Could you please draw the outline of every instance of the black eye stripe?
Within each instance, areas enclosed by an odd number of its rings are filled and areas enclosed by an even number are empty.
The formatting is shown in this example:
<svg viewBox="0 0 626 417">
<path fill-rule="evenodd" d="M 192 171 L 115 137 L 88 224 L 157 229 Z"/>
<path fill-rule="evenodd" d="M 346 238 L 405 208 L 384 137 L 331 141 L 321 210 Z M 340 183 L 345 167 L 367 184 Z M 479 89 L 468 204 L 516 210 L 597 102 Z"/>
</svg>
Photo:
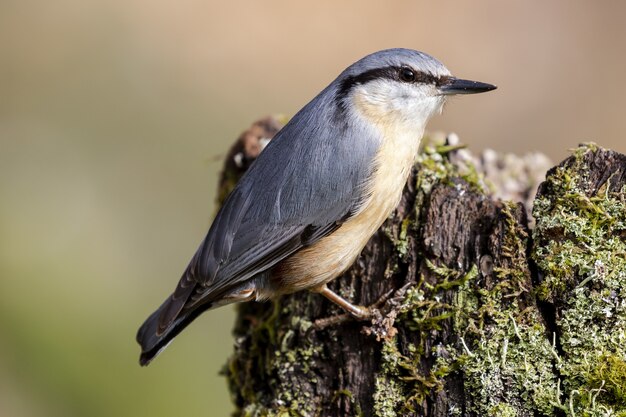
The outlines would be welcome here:
<svg viewBox="0 0 626 417">
<path fill-rule="evenodd" d="M 403 82 L 409 82 L 400 78 L 403 69 L 409 69 L 414 72 L 415 78 L 413 82 L 417 83 L 432 84 L 438 86 L 443 84 L 450 78 L 446 76 L 437 77 L 430 73 L 415 70 L 409 67 L 401 66 L 390 66 L 369 70 L 357 75 L 348 77 L 342 82 L 339 89 L 337 98 L 340 100 L 344 98 L 353 87 L 364 84 L 379 79 L 388 79 Z"/>
</svg>

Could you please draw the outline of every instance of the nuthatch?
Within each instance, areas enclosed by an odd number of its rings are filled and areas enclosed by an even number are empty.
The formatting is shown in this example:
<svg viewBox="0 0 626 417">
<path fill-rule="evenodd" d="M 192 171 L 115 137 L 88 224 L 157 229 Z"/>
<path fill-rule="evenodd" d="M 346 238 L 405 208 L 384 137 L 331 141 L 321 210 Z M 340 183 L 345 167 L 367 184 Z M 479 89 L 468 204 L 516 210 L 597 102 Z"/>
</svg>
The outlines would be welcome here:
<svg viewBox="0 0 626 417">
<path fill-rule="evenodd" d="M 397 205 L 415 159 L 427 121 L 441 109 L 449 95 L 481 93 L 495 89 L 493 85 L 454 78 L 442 63 L 425 53 L 406 49 L 388 49 L 368 55 L 350 66 L 290 120 L 275 136 L 240 180 L 217 214 L 206 237 L 186 268 L 174 292 L 142 325 L 136 337 L 142 348 L 140 363 L 145 366 L 180 332 L 201 313 L 209 309 L 236 302 L 267 299 L 302 290 L 318 292 L 358 318 L 368 317 L 368 308 L 353 305 L 327 288 L 326 284 L 348 269 L 372 236 Z"/>
</svg>

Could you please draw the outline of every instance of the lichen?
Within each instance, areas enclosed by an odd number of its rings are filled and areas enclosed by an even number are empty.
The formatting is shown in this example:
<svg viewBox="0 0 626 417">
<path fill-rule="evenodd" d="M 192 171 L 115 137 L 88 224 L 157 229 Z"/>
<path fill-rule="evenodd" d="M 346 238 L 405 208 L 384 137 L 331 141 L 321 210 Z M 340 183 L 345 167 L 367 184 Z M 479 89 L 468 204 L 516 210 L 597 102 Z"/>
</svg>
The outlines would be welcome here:
<svg viewBox="0 0 626 417">
<path fill-rule="evenodd" d="M 438 329 L 441 321 L 454 317 L 455 328 L 460 336 L 460 343 L 456 345 L 437 346 L 430 354 L 436 356 L 435 364 L 427 374 L 419 374 L 419 364 L 426 353 L 425 346 L 409 346 L 407 355 L 400 353 L 395 339 L 387 340 L 382 349 L 382 369 L 377 379 L 375 407 L 378 416 L 400 416 L 418 409 L 426 397 L 444 388 L 445 378 L 456 372 L 463 372 L 466 395 L 471 399 L 468 403 L 468 409 L 477 415 L 501 416 L 496 410 L 514 410 L 542 415 L 553 415 L 554 408 L 561 408 L 558 383 L 553 373 L 553 364 L 556 353 L 554 346 L 547 341 L 545 329 L 536 310 L 529 309 L 521 312 L 516 302 L 503 306 L 504 294 L 476 291 L 473 282 L 477 276 L 475 269 L 460 277 L 457 271 L 437 289 L 440 297 L 425 293 L 419 285 L 409 290 L 402 308 L 401 322 L 410 329 L 424 334 L 421 340 L 425 340 L 430 331 Z M 450 289 L 451 282 L 457 286 L 458 295 L 451 304 L 440 301 L 443 291 Z M 462 404 L 450 404 L 450 409 L 462 410 Z M 489 318 L 490 325 L 484 325 L 485 318 Z M 509 399 L 510 403 L 502 402 L 502 398 Z"/>
<path fill-rule="evenodd" d="M 273 307 L 265 317 L 260 317 L 256 325 L 251 328 L 247 336 L 250 343 L 243 347 L 236 345 L 236 351 L 229 361 L 226 373 L 231 385 L 231 392 L 239 393 L 243 398 L 244 407 L 235 414 L 242 417 L 302 417 L 311 415 L 314 408 L 314 399 L 310 391 L 310 385 L 315 383 L 315 375 L 311 373 L 310 364 L 321 355 L 322 347 L 311 343 L 295 343 L 296 333 L 303 334 L 313 325 L 309 320 L 292 315 L 289 309 L 289 303 L 282 303 L 276 300 L 272 302 Z M 310 375 L 309 380 L 296 383 L 290 377 L 297 368 L 299 375 Z M 270 388 L 273 395 L 269 399 L 264 392 L 257 392 L 257 386 L 251 384 L 260 382 L 263 384 L 261 391 Z M 255 378 L 241 378 L 241 366 L 248 368 L 247 372 L 254 371 Z M 259 346 L 274 346 L 274 349 L 266 350 L 259 349 Z"/>
<path fill-rule="evenodd" d="M 446 287 L 452 287 L 463 281 L 462 277 L 456 276 L 448 280 L 442 279 L 441 287 L 436 289 L 430 288 L 422 278 L 416 285 L 408 289 L 399 308 L 398 326 L 404 326 L 411 331 L 420 333 L 422 344 L 408 346 L 406 354 L 399 351 L 397 337 L 385 339 L 381 351 L 381 368 L 376 377 L 374 400 L 374 415 L 378 417 L 391 417 L 407 415 L 422 406 L 424 399 L 434 392 L 443 389 L 444 377 L 453 371 L 455 364 L 441 357 L 426 375 L 419 373 L 419 363 L 425 353 L 425 343 L 428 331 L 440 328 L 438 323 L 450 319 L 453 313 L 453 308 L 431 294 L 445 291 Z M 458 176 L 453 166 L 444 155 L 454 149 L 448 148 L 438 148 L 437 144 L 432 144 L 425 147 L 417 162 L 418 166 L 415 184 L 417 190 L 414 214 L 403 220 L 396 238 L 390 230 L 386 231 L 401 258 L 406 256 L 408 233 L 418 233 L 419 226 L 417 214 L 434 185 L 441 182 L 450 183 Z M 450 278 L 455 271 L 430 264 L 434 273 Z"/>
<path fill-rule="evenodd" d="M 470 161 L 459 161 L 452 163 L 448 157 L 449 153 L 465 147 L 463 145 L 449 146 L 441 143 L 441 138 L 425 138 L 426 144 L 423 149 L 417 160 L 417 165 L 419 169 L 417 181 L 417 185 L 426 196 L 435 184 L 440 183 L 451 185 L 455 185 L 456 180 L 460 178 L 468 185 L 471 190 L 484 194 L 489 194 L 488 187 L 484 181 L 484 177 Z"/>
<path fill-rule="evenodd" d="M 465 404 L 455 404 L 451 398 L 449 406 L 450 415 L 460 415 L 464 407 L 476 415 L 494 416 L 535 415 L 553 415 L 555 408 L 561 408 L 558 380 L 553 371 L 556 358 L 555 346 L 548 340 L 545 326 L 536 308 L 521 309 L 516 297 L 528 292 L 530 279 L 525 255 L 528 236 L 511 214 L 516 205 L 504 204 L 502 212 L 506 220 L 502 265 L 509 265 L 493 270 L 497 282 L 489 291 L 476 284 L 479 274 L 476 266 L 466 272 L 423 260 L 431 273 L 437 276 L 436 284 L 429 285 L 422 275 L 417 284 L 408 290 L 399 311 L 397 325 L 418 333 L 421 344 L 408 346 L 408 352 L 401 353 L 396 338 L 385 341 L 382 351 L 382 365 L 376 381 L 375 415 L 385 417 L 406 415 L 419 409 L 427 397 L 432 396 L 444 388 L 446 378 L 455 373 L 462 372 L 466 397 L 471 399 Z M 436 183 L 466 187 L 471 191 L 483 194 L 488 192 L 479 173 L 469 164 L 459 166 L 451 163 L 444 154 L 450 149 L 428 145 L 420 157 L 416 181 L 416 213 Z M 441 331 L 443 323 L 451 322 L 460 343 L 452 345 L 440 345 L 428 353 L 426 343 L 433 331 Z M 430 371 L 424 374 L 418 371 L 420 363 L 428 354 L 436 358 Z"/>
<path fill-rule="evenodd" d="M 383 373 L 382 375 L 377 376 L 375 382 L 374 405 L 374 415 L 378 417 L 395 417 L 398 415 L 396 411 L 402 404 L 405 397 L 404 388 L 400 386 L 401 383 L 394 378 L 386 377 Z"/>
<path fill-rule="evenodd" d="M 421 407 L 422 403 L 431 392 L 436 392 L 444 388 L 444 378 L 454 370 L 449 361 L 440 356 L 430 371 L 424 375 L 419 372 L 419 362 L 423 353 L 420 349 L 412 345 L 408 346 L 408 355 L 403 354 L 399 351 L 396 338 L 392 338 L 384 341 L 382 348 L 382 363 L 381 372 L 377 375 L 376 380 L 374 399 L 374 415 L 381 417 L 391 417 L 407 415 L 414 412 Z"/>
<path fill-rule="evenodd" d="M 585 154 L 599 151 L 595 145 L 586 145 L 576 149 L 574 163 L 559 167 L 546 180 L 552 192 L 537 199 L 533 211 L 538 223 L 534 233 L 537 243 L 532 254 L 544 276 L 537 293 L 542 299 L 558 304 L 560 313 L 557 319 L 562 355 L 557 367 L 563 382 L 564 395 L 567 399 L 567 414 L 573 416 L 605 416 L 626 415 L 626 313 L 626 242 L 624 235 L 626 228 L 626 188 L 611 193 L 606 185 L 590 198 L 584 188 L 587 180 L 583 166 Z"/>
<path fill-rule="evenodd" d="M 555 357 L 555 348 L 547 342 L 540 317 L 534 311 L 528 310 L 526 314 L 519 314 L 515 317 L 511 315 L 508 321 L 502 316 L 495 318 L 496 323 L 475 342 L 464 355 L 463 370 L 467 379 L 465 386 L 468 393 L 474 397 L 469 408 L 478 415 L 492 415 L 491 411 L 507 404 L 526 416 L 536 413 L 549 416 L 554 414 L 554 409 L 562 407 L 560 403 L 558 382 L 553 373 L 553 361 Z M 519 307 L 513 302 L 512 310 Z"/>
<path fill-rule="evenodd" d="M 533 233 L 533 258 L 543 275 L 540 287 L 532 289 L 527 255 L 530 239 L 515 213 L 519 208 L 513 203 L 503 202 L 497 206 L 501 231 L 498 263 L 487 272 L 478 264 L 467 270 L 447 266 L 420 253 L 413 253 L 412 239 L 419 238 L 421 210 L 436 184 L 445 184 L 466 192 L 489 195 L 490 190 L 480 172 L 470 162 L 452 163 L 449 153 L 459 147 L 436 144 L 426 146 L 419 158 L 415 182 L 416 195 L 413 212 L 399 224 L 385 231 L 396 249 L 392 260 L 388 261 L 389 276 L 403 271 L 400 264 L 415 260 L 419 265 L 415 284 L 407 290 L 398 305 L 395 326 L 402 332 L 381 341 L 380 366 L 374 382 L 373 413 L 378 417 L 420 415 L 424 406 L 446 387 L 446 381 L 462 376 L 464 398 L 447 398 L 448 416 L 548 416 L 559 415 L 591 417 L 626 416 L 626 188 L 616 193 L 604 188 L 591 198 L 584 193 L 577 163 L 556 169 L 547 180 L 553 192 L 537 199 L 534 210 L 537 226 Z M 303 336 L 312 324 L 288 310 L 294 299 L 284 299 L 245 332 L 245 346 L 239 347 L 228 365 L 232 391 L 243 397 L 236 415 L 250 417 L 319 415 L 311 389 L 317 376 L 308 366 L 323 359 L 323 347 L 311 343 Z M 558 338 L 547 328 L 533 297 L 546 302 L 559 301 Z M 357 416 L 363 413 L 349 390 L 337 390 L 334 399 L 346 396 Z M 432 334 L 452 333 L 450 339 L 432 346 Z M 587 145 L 574 153 L 580 164 L 585 153 L 598 150 Z M 410 334 L 415 343 L 406 344 L 400 334 Z M 306 377 L 294 382 L 293 371 Z M 242 375 L 249 375 L 253 369 L 254 378 L 236 379 Z M 350 297 L 345 291 L 355 290 L 341 286 L 340 292 Z M 489 286 L 484 283 L 485 275 L 489 275 Z"/>
<path fill-rule="evenodd" d="M 430 354 L 440 355 L 429 373 L 422 375 L 417 372 L 419 362 L 427 353 L 424 345 L 412 346 L 407 353 L 401 353 L 394 338 L 385 342 L 382 368 L 377 380 L 376 416 L 398 416 L 419 407 L 423 399 L 441 389 L 446 376 L 459 370 L 463 374 L 468 413 L 490 416 L 540 415 L 551 416 L 558 412 L 571 416 L 626 416 L 626 269 L 626 188 L 611 193 L 606 185 L 590 198 L 581 187 L 586 180 L 581 164 L 585 152 L 596 152 L 599 148 L 587 144 L 574 153 L 576 163 L 557 168 L 547 180 L 551 190 L 550 194 L 536 199 L 534 213 L 537 223 L 533 238 L 540 243 L 533 248 L 534 260 L 544 275 L 540 286 L 530 293 L 526 251 L 528 237 L 512 216 L 513 205 L 505 202 L 503 213 L 508 218 L 501 250 L 506 262 L 492 271 L 497 282 L 490 290 L 474 285 L 476 270 L 465 273 L 426 261 L 428 269 L 439 278 L 437 285 L 426 285 L 423 278 L 407 292 L 397 324 L 420 334 L 420 340 L 426 340 L 430 331 L 440 329 L 441 323 L 452 317 L 454 329 L 459 336 L 460 344 L 440 346 Z M 466 165 L 462 174 L 432 147 L 427 147 L 420 159 L 417 185 L 416 212 L 435 183 L 458 184 L 458 179 L 471 182 L 472 190 L 486 193 L 479 175 Z M 534 294 L 544 301 L 562 303 L 557 323 L 560 339 L 548 333 L 538 309 L 519 302 L 525 298 L 531 302 Z M 460 405 L 451 403 L 450 413 L 459 413 Z M 446 291 L 455 293 L 452 301 L 446 298 Z"/>
</svg>

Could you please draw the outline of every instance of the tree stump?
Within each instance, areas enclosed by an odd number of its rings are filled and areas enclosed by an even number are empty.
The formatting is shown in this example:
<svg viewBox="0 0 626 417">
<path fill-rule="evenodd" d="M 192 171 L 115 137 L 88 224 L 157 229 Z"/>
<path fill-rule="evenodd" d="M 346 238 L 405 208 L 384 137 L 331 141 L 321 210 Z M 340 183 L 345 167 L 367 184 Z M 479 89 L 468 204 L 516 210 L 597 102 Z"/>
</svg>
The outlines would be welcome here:
<svg viewBox="0 0 626 417">
<path fill-rule="evenodd" d="M 329 285 L 332 290 L 358 304 L 371 305 L 382 299 L 377 316 L 369 322 L 346 320 L 324 328 L 314 327 L 315 320 L 344 313 L 319 295 L 301 292 L 269 302 L 239 304 L 235 330 L 235 351 L 225 368 L 236 408 L 233 416 L 379 416 L 626 416 L 626 156 L 591 145 L 582 145 L 571 157 L 549 171 L 535 198 L 533 193 L 549 165 L 539 154 L 524 159 L 488 153 L 476 159 L 452 137 L 429 139 L 415 166 L 397 209 L 370 241 L 353 267 Z M 260 150 L 259 144 L 272 137 L 281 125 L 276 119 L 266 118 L 244 133 L 228 155 L 221 183 L 220 199 L 224 197 Z M 534 200 L 535 227 L 530 231 L 527 211 Z"/>
</svg>

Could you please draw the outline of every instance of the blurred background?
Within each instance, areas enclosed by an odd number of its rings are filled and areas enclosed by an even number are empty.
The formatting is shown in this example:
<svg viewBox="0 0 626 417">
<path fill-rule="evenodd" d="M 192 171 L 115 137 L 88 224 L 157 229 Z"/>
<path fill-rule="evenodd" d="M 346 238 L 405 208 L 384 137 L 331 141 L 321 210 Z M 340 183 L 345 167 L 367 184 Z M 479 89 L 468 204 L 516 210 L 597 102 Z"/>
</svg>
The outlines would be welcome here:
<svg viewBox="0 0 626 417">
<path fill-rule="evenodd" d="M 488 147 L 507 152 L 543 151 L 557 162 L 580 142 L 591 141 L 626 153 L 626 53 L 626 3 L 577 1 L 529 2 L 475 1 L 464 4 L 458 2 L 331 0 L 304 3 L 284 1 L 243 2 L 108 0 L 0 1 L 0 416 L 226 416 L 232 410 L 225 379 L 217 374 L 231 351 L 233 310 L 225 307 L 203 316 L 148 368 L 139 368 L 135 330 L 170 292 L 207 229 L 214 211 L 215 186 L 223 155 L 239 133 L 258 117 L 274 113 L 293 114 L 354 60 L 379 49 L 398 46 L 424 50 L 441 60 L 457 76 L 498 84 L 497 92 L 458 99 L 430 124 L 430 130 L 454 131 L 476 151 Z"/>
</svg>

